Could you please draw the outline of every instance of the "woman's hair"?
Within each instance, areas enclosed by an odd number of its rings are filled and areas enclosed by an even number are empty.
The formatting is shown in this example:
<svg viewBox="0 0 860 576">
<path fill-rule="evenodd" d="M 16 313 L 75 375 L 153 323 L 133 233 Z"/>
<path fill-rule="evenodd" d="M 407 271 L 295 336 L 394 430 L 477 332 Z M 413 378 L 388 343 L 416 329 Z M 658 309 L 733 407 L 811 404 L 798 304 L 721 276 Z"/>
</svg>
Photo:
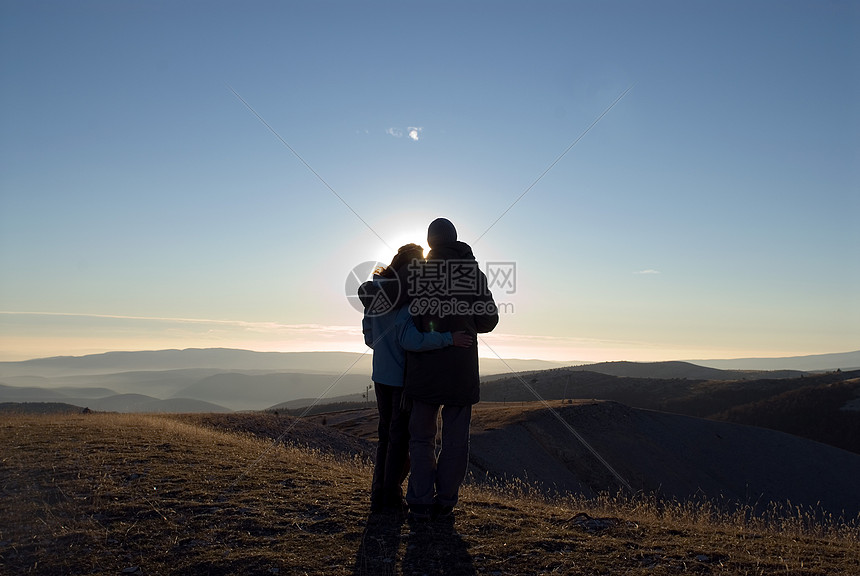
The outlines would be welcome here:
<svg viewBox="0 0 860 576">
<path fill-rule="evenodd" d="M 378 268 L 373 272 L 385 280 L 396 280 L 396 282 L 387 282 L 387 287 L 383 287 L 394 308 L 409 302 L 409 294 L 407 289 L 409 273 L 408 268 L 411 263 L 416 260 L 423 261 L 423 248 L 416 244 L 408 244 L 401 247 L 388 266 Z"/>
<path fill-rule="evenodd" d="M 400 247 L 388 266 L 379 266 L 374 270 L 374 274 L 380 275 L 384 278 L 396 278 L 414 259 L 423 260 L 423 249 L 420 245 L 414 244 L 407 244 Z"/>
</svg>

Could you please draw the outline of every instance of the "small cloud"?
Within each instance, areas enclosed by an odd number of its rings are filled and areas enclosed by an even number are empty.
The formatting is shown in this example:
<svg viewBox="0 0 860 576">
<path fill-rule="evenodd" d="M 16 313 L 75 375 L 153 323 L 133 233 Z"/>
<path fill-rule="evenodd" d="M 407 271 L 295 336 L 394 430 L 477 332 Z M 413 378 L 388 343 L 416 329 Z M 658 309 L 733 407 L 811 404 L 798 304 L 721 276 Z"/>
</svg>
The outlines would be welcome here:
<svg viewBox="0 0 860 576">
<path fill-rule="evenodd" d="M 640 275 L 656 275 L 661 273 L 660 271 L 652 269 L 644 269 L 646 270 L 642 270 L 635 272 L 635 274 Z"/>
<path fill-rule="evenodd" d="M 406 136 L 413 141 L 417 141 L 422 137 L 423 127 L 419 127 L 409 126 L 404 132 L 404 129 L 397 127 L 390 127 L 385 130 L 386 134 L 396 138 L 401 138 Z"/>
</svg>

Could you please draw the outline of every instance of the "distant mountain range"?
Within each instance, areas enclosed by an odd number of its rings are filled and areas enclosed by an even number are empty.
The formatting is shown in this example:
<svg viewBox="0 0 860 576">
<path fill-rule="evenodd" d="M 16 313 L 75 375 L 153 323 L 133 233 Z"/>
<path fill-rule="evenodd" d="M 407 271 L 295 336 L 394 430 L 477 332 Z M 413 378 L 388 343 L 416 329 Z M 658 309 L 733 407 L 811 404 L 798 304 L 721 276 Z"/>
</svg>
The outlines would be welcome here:
<svg viewBox="0 0 860 576">
<path fill-rule="evenodd" d="M 233 349 L 211 348 L 197 349 L 146 351 L 123 351 L 81 356 L 62 356 L 12 362 L 0 362 L 0 379 L 15 376 L 65 377 L 76 375 L 116 374 L 122 372 L 186 370 L 290 372 L 334 374 L 348 373 L 370 375 L 372 355 L 346 352 L 261 352 Z M 681 363 L 726 370 L 783 370 L 808 371 L 860 369 L 860 350 L 851 352 L 782 358 L 753 358 L 705 360 L 693 360 Z M 551 361 L 528 359 L 506 359 L 480 358 L 481 374 L 488 375 L 539 370 L 568 366 L 588 364 L 580 361 Z M 644 363 L 638 362 L 615 362 L 589 365 L 594 366 L 633 366 L 639 376 L 645 366 L 671 366 L 671 362 Z"/>
<path fill-rule="evenodd" d="M 235 349 L 212 348 L 208 349 L 161 350 L 157 351 L 122 351 L 80 356 L 61 356 L 11 362 L 0 362 L 0 379 L 12 376 L 39 376 L 44 377 L 82 375 L 113 374 L 122 372 L 188 370 L 291 372 L 331 374 L 344 373 L 370 375 L 372 370 L 372 354 L 345 352 L 260 352 Z M 580 363 L 524 359 L 501 359 L 480 358 L 482 374 L 494 374 L 515 371 L 540 370 Z"/>
<path fill-rule="evenodd" d="M 762 370 L 718 369 L 681 361 L 652 362 L 631 362 L 619 361 L 584 365 L 564 368 L 573 371 L 586 371 L 622 377 L 666 379 L 726 380 L 740 380 L 758 377 L 762 375 Z M 806 372 L 795 370 L 775 369 L 767 372 L 767 378 L 786 378 L 799 377 Z"/>
<path fill-rule="evenodd" d="M 80 389 L 70 388 L 60 388 L 56 389 L 8 386 L 0 383 L 0 411 L 13 411 L 40 412 L 40 408 L 36 406 L 23 406 L 16 408 L 15 404 L 24 404 L 31 405 L 35 403 L 51 404 L 59 407 L 55 411 L 65 412 L 75 408 L 79 411 L 86 408 L 96 411 L 111 412 L 146 412 L 169 413 L 218 412 L 231 412 L 229 408 L 207 401 L 189 398 L 179 398 L 161 399 L 141 394 L 127 393 L 119 393 L 103 388 Z"/>
<path fill-rule="evenodd" d="M 721 369 L 740 370 L 789 370 L 806 371 L 851 370 L 860 369 L 860 350 L 848 352 L 788 357 L 768 358 L 715 359 L 707 360 L 689 360 L 689 362 L 703 366 Z"/>
<path fill-rule="evenodd" d="M 16 362 L 0 362 L 0 402 L 56 402 L 109 411 L 196 412 L 232 410 L 259 410 L 277 406 L 294 407 L 319 402 L 354 401 L 371 387 L 371 355 L 345 352 L 302 352 L 294 353 L 260 352 L 230 349 L 187 349 L 179 350 L 116 352 L 76 357 L 55 357 Z M 755 361 L 750 359 L 736 361 L 744 368 L 727 370 L 685 362 L 613 362 L 574 366 L 570 363 L 515 359 L 505 360 L 481 358 L 481 368 L 487 394 L 495 387 L 487 384 L 505 377 L 514 377 L 514 388 L 523 389 L 516 379 L 535 374 L 543 381 L 559 370 L 567 371 L 558 385 L 574 371 L 615 377 L 659 380 L 680 379 L 707 381 L 796 378 L 808 373 L 794 368 L 763 373 L 754 371 Z M 843 369 L 860 364 L 860 351 L 846 353 L 784 359 L 786 366 L 827 366 L 831 369 Z M 764 359 L 759 365 L 779 365 L 779 359 Z"/>
<path fill-rule="evenodd" d="M 222 371 L 285 371 L 309 373 L 339 373 L 347 371 L 370 374 L 371 355 L 345 352 L 260 352 L 234 349 L 212 348 L 208 349 L 197 349 L 146 351 L 122 351 L 80 356 L 61 356 L 14 362 L 0 362 L 0 377 L 27 375 L 54 376 L 109 374 L 122 372 L 202 369 Z"/>
<path fill-rule="evenodd" d="M 285 372 L 270 373 L 197 370 L 188 369 L 144 372 L 124 372 L 113 374 L 78 375 L 67 377 L 53 377 L 15 376 L 0 378 L 0 402 L 62 402 L 101 411 L 142 412 L 200 412 L 236 410 L 260 410 L 297 398 L 326 396 L 364 392 L 370 381 L 368 376 L 348 374 L 342 376 Z"/>
<path fill-rule="evenodd" d="M 199 412 L 233 410 L 260 410 L 305 398 L 311 403 L 318 399 L 344 395 L 352 400 L 366 393 L 371 381 L 372 355 L 342 352 L 302 352 L 294 353 L 260 352 L 231 349 L 188 349 L 154 351 L 114 352 L 76 357 L 54 357 L 15 362 L 0 362 L 0 402 L 59 402 L 103 411 L 142 412 Z M 560 366 L 564 363 L 535 360 L 486 360 L 481 361 L 485 373 L 546 369 Z"/>
</svg>

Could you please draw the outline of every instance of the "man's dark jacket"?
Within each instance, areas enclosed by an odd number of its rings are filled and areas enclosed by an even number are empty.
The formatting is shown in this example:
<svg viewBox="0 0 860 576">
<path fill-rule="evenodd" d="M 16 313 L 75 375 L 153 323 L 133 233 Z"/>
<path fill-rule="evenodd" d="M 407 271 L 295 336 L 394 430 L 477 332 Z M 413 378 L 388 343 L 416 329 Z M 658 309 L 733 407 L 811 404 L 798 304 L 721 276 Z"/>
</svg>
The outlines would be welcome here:
<svg viewBox="0 0 860 576">
<path fill-rule="evenodd" d="M 424 292 L 416 285 L 431 276 L 418 274 L 418 283 L 412 277 L 410 289 L 419 288 L 412 298 L 413 311 L 425 313 L 412 314 L 419 331 L 465 331 L 471 334 L 492 332 L 499 320 L 498 309 L 488 288 L 486 276 L 479 270 L 470 246 L 462 242 L 454 242 L 434 247 L 427 256 L 426 267 L 439 269 L 439 260 L 446 261 L 441 267 L 450 275 L 454 269 L 472 266 L 476 274 L 475 289 L 454 293 L 444 290 L 434 289 Z M 405 389 L 407 397 L 427 403 L 465 406 L 477 403 L 480 397 L 477 340 L 470 348 L 452 346 L 432 351 L 407 353 Z M 449 314 L 423 310 L 423 305 L 433 298 L 449 302 L 454 299 L 460 310 L 466 308 L 471 312 L 477 311 L 481 314 Z"/>
</svg>

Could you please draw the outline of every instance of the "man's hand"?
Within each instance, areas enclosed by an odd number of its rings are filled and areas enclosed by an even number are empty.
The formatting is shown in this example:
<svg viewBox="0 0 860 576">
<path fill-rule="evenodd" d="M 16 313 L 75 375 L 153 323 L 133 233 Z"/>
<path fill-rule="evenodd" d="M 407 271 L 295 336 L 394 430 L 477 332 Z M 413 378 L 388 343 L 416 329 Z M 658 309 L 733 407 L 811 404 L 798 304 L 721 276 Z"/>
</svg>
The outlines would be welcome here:
<svg viewBox="0 0 860 576">
<path fill-rule="evenodd" d="M 467 348 L 472 346 L 474 342 L 473 336 L 469 334 L 464 331 L 452 332 L 453 344 L 454 346 L 465 347 Z"/>
</svg>

